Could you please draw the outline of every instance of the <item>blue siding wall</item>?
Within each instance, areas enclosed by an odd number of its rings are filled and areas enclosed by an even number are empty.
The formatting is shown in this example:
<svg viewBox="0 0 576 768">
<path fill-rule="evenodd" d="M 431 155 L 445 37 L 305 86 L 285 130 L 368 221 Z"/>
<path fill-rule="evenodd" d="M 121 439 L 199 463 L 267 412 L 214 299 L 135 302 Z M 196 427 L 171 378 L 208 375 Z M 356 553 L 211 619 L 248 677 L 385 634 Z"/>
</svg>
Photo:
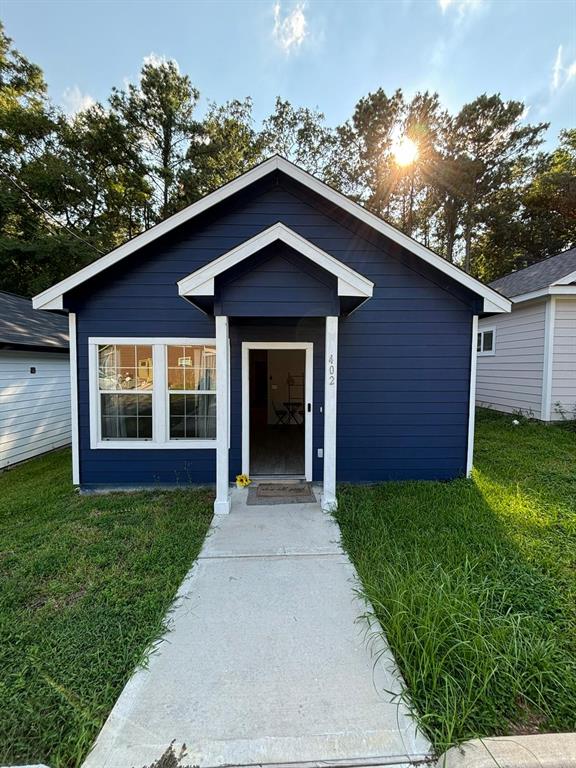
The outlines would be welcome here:
<svg viewBox="0 0 576 768">
<path fill-rule="evenodd" d="M 280 243 L 263 250 L 259 255 L 243 262 L 232 274 L 226 273 L 217 281 L 216 290 L 218 297 L 215 307 L 216 313 L 234 317 L 266 316 L 271 317 L 322 317 L 339 314 L 339 302 L 337 292 L 337 279 L 285 245 Z"/>
<path fill-rule="evenodd" d="M 380 236 L 351 220 L 289 181 L 267 180 L 103 273 L 66 298 L 66 306 L 77 313 L 79 376 L 80 460 L 81 484 L 101 484 L 214 482 L 215 450 L 90 450 L 89 443 L 87 344 L 88 336 L 214 336 L 214 321 L 177 296 L 176 282 L 189 273 L 279 221 L 375 282 L 374 297 L 349 317 L 340 320 L 338 389 L 337 476 L 340 481 L 358 482 L 414 478 L 448 479 L 464 473 L 466 460 L 472 311 L 477 311 L 473 296 Z M 316 451 L 322 445 L 323 365 L 323 321 L 310 320 L 277 322 L 231 320 L 231 419 L 231 477 L 240 471 L 240 341 L 245 340 L 301 340 L 315 343 L 314 478 L 321 479 L 322 467 Z M 255 311 L 239 302 L 235 310 L 237 316 Z M 231 292 L 225 300 L 239 301 L 239 295 Z M 256 285 L 246 276 L 250 289 Z"/>
</svg>

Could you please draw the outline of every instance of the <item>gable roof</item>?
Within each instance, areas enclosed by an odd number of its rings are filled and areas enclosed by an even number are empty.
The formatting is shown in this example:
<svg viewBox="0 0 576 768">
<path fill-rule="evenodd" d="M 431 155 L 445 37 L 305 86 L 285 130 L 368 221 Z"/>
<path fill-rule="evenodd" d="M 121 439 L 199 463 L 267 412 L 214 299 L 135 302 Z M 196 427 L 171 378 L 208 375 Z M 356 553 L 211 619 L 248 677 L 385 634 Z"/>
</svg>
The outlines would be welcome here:
<svg viewBox="0 0 576 768">
<path fill-rule="evenodd" d="M 32 300 L 11 293 L 0 291 L 0 348 L 8 348 L 12 349 L 25 348 L 53 349 L 57 351 L 67 350 L 69 346 L 68 341 L 68 318 L 59 314 L 45 315 L 33 310 Z"/>
<path fill-rule="evenodd" d="M 282 223 L 278 222 L 272 226 L 190 274 L 177 283 L 180 296 L 201 296 L 214 295 L 214 281 L 216 277 L 272 243 L 282 242 L 295 250 L 337 278 L 338 284 L 338 295 L 371 298 L 374 283 L 313 244 Z"/>
<path fill-rule="evenodd" d="M 303 185 L 398 244 L 476 294 L 484 298 L 484 312 L 510 312 L 510 302 L 495 290 L 485 285 L 459 268 L 346 197 L 282 157 L 275 155 L 257 166 L 119 247 L 33 298 L 35 309 L 62 309 L 64 294 L 131 254 L 178 227 L 272 172 L 279 171 Z"/>
<path fill-rule="evenodd" d="M 532 297 L 531 294 L 557 286 L 566 286 L 576 282 L 576 247 L 568 250 L 527 267 L 511 273 L 490 283 L 490 285 L 501 293 L 510 298 L 522 296 Z"/>
</svg>

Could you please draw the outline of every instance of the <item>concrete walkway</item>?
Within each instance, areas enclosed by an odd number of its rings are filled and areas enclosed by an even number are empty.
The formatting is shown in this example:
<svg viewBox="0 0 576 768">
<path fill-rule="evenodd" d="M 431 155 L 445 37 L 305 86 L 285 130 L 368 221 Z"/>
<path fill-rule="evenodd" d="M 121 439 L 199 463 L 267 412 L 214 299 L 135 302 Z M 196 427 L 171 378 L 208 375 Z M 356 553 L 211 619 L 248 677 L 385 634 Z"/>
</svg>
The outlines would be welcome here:
<svg viewBox="0 0 576 768">
<path fill-rule="evenodd" d="M 408 765 L 426 758 L 430 748 L 403 706 L 390 694 L 399 690 L 391 653 L 377 643 L 367 647 L 365 622 L 356 620 L 367 608 L 354 594 L 355 571 L 340 547 L 338 525 L 315 504 L 303 504 L 245 507 L 245 491 L 235 491 L 231 515 L 216 517 L 199 558 L 182 585 L 171 619 L 172 630 L 151 657 L 148 669 L 137 671 L 122 693 L 84 766 L 88 768 L 140 768 L 158 759 L 174 739 L 176 746 L 187 745 L 186 765 L 212 766 L 265 764 L 356 765 Z"/>
</svg>

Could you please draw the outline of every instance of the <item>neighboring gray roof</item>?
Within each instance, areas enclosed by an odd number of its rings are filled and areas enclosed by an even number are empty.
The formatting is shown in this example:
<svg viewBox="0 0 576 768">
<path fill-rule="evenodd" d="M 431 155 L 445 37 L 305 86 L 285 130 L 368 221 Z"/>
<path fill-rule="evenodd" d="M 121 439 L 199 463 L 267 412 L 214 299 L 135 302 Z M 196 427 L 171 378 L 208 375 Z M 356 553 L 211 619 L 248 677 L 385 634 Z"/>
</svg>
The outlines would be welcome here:
<svg viewBox="0 0 576 768">
<path fill-rule="evenodd" d="M 490 283 L 490 287 L 498 291 L 509 298 L 519 295 L 546 288 L 568 275 L 576 270 L 576 248 L 572 248 L 557 255 L 550 257 L 528 267 L 509 274 Z"/>
<path fill-rule="evenodd" d="M 59 351 L 68 349 L 68 318 L 63 315 L 38 311 L 33 309 L 31 300 L 11 293 L 0 291 L 0 348 L 34 347 Z"/>
</svg>

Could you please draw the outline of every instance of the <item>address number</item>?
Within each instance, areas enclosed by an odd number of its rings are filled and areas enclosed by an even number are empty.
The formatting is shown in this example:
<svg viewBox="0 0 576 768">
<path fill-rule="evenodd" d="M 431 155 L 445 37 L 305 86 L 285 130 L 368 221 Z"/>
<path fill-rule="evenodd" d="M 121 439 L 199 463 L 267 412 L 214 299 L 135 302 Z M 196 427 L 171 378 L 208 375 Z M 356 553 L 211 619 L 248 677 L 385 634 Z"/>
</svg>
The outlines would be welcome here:
<svg viewBox="0 0 576 768">
<path fill-rule="evenodd" d="M 333 354 L 328 357 L 328 382 L 330 386 L 335 385 L 335 375 L 336 371 Z"/>
</svg>

